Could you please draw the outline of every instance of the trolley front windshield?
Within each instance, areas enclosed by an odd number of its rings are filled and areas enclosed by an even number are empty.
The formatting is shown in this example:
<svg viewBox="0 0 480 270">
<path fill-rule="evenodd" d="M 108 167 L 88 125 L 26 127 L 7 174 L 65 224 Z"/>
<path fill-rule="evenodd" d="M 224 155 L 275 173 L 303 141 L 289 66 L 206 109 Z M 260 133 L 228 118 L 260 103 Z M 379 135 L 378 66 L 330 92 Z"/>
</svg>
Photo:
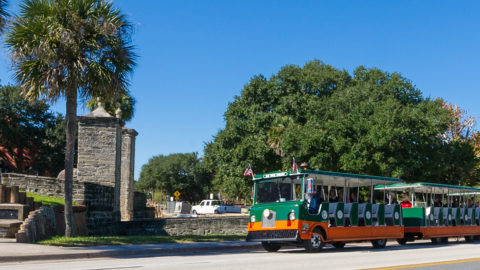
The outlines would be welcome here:
<svg viewBox="0 0 480 270">
<path fill-rule="evenodd" d="M 283 202 L 301 199 L 302 183 L 302 178 L 298 177 L 285 177 L 281 178 L 274 178 L 270 179 L 262 180 L 256 183 L 256 192 L 255 203 L 262 203 Z"/>
</svg>

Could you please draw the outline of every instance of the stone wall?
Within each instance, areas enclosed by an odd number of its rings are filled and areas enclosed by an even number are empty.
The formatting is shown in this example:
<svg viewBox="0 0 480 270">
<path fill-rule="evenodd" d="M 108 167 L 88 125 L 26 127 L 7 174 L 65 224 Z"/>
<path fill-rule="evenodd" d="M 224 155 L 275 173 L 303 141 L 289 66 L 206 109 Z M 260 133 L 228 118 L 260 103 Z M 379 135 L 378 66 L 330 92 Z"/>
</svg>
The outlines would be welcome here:
<svg viewBox="0 0 480 270">
<path fill-rule="evenodd" d="M 20 226 L 19 230 L 15 235 L 17 242 L 24 243 L 29 243 L 44 239 L 57 235 L 64 235 L 65 229 L 65 224 L 63 207 L 59 207 L 41 206 L 38 210 L 32 211 Z M 85 223 L 85 207 L 81 206 L 73 206 L 75 235 L 79 236 L 83 236 L 87 235 Z"/>
<path fill-rule="evenodd" d="M 89 235 L 111 235 L 116 234 L 118 222 L 118 214 L 115 213 L 114 208 L 114 203 L 115 199 L 114 188 L 93 183 L 85 183 L 86 196 L 85 199 L 87 228 Z"/>
<path fill-rule="evenodd" d="M 145 193 L 141 192 L 133 192 L 134 196 L 133 204 L 134 214 L 133 219 L 137 219 L 154 218 L 156 217 L 155 211 L 155 207 L 147 207 L 147 198 Z"/>
<path fill-rule="evenodd" d="M 156 219 L 147 219 L 121 222 L 119 233 L 125 235 L 197 235 L 220 234 L 246 234 L 248 225 L 248 217 L 224 217 L 212 218 L 178 218 Z"/>
<path fill-rule="evenodd" d="M 73 212 L 74 216 L 74 236 L 87 236 L 88 234 L 86 222 L 86 207 L 77 205 L 72 207 Z M 56 234 L 64 236 L 65 232 L 65 225 L 64 206 L 55 206 L 54 209 L 55 213 L 56 225 Z"/>
<path fill-rule="evenodd" d="M 131 129 L 123 128 L 122 131 L 121 168 L 120 200 L 120 205 L 121 219 L 127 221 L 133 219 L 134 215 L 133 211 L 134 207 L 134 175 L 135 139 L 138 134 L 135 130 Z"/>
<path fill-rule="evenodd" d="M 73 182 L 73 198 L 75 203 L 86 206 L 85 220 L 86 219 L 88 234 L 93 235 L 112 234 L 116 232 L 118 219 L 118 215 L 115 215 L 114 209 L 115 201 L 114 187 L 101 185 L 95 183 L 81 182 L 75 178 Z M 2 176 L 2 184 L 9 186 L 19 186 L 20 189 L 37 194 L 58 197 L 64 197 L 64 180 L 50 177 L 42 177 L 29 175 L 9 173 L 4 173 Z M 131 192 L 132 200 L 132 218 L 145 218 L 154 217 L 154 211 L 146 207 L 146 194 L 139 192 Z"/>
<path fill-rule="evenodd" d="M 73 188 L 73 194 L 74 202 L 86 206 L 86 212 L 82 214 L 85 216 L 87 230 L 90 235 L 112 234 L 116 232 L 117 225 L 115 221 L 119 216 L 114 214 L 114 188 L 93 183 L 80 182 L 74 179 Z M 41 177 L 19 174 L 2 174 L 2 184 L 11 186 L 15 185 L 26 191 L 42 195 L 60 197 L 64 197 L 64 180 L 47 177 Z"/>
<path fill-rule="evenodd" d="M 2 173 L 1 176 L 1 184 L 9 186 L 18 186 L 22 190 L 33 193 L 42 195 L 58 197 L 64 197 L 64 179 L 59 179 L 51 177 L 45 177 L 30 175 L 11 173 Z M 79 204 L 83 204 L 84 200 L 84 184 L 80 182 L 74 178 L 73 183 L 73 201 Z"/>
<path fill-rule="evenodd" d="M 147 197 L 145 193 L 136 191 L 134 193 L 134 200 L 133 206 L 135 210 L 143 210 L 147 205 Z"/>
<path fill-rule="evenodd" d="M 20 227 L 20 229 L 16 235 L 17 242 L 23 243 L 32 242 L 44 239 L 56 235 L 56 222 L 54 209 L 52 207 L 44 206 L 30 213 L 27 218 Z"/>
</svg>

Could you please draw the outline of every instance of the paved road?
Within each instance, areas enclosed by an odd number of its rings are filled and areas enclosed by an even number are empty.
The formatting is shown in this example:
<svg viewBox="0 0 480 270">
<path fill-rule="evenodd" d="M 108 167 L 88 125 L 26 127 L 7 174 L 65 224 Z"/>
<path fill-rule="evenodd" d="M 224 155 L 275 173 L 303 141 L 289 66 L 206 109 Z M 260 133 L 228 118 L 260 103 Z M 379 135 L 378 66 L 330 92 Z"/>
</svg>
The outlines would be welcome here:
<svg viewBox="0 0 480 270">
<path fill-rule="evenodd" d="M 264 270 L 271 269 L 356 269 L 368 269 L 372 268 L 395 269 L 480 269 L 480 242 L 472 243 L 457 242 L 446 245 L 432 245 L 427 242 L 402 246 L 390 242 L 386 249 L 376 251 L 366 244 L 349 244 L 341 251 L 331 248 L 327 248 L 322 253 L 309 254 L 300 249 L 283 249 L 277 253 L 267 253 L 261 250 L 187 253 L 169 254 L 164 256 L 146 257 L 133 257 L 64 261 L 45 261 L 22 263 L 0 263 L 0 269 L 36 269 L 40 270 L 69 269 L 100 269 L 104 270 L 111 269 L 190 269 L 194 270 L 213 269 L 238 269 L 247 270 L 260 269 Z"/>
</svg>

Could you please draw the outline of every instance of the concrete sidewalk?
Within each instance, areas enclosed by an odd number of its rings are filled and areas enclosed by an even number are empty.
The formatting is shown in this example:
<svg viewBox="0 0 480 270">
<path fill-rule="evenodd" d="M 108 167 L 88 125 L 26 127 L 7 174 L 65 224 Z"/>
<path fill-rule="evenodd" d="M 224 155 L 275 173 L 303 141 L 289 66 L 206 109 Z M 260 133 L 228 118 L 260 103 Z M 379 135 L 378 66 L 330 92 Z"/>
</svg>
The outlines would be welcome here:
<svg viewBox="0 0 480 270">
<path fill-rule="evenodd" d="M 209 252 L 233 250 L 257 249 L 261 247 L 261 243 L 249 243 L 242 241 L 208 242 L 188 243 L 177 244 L 175 243 L 139 245 L 111 246 L 79 247 L 59 247 L 31 244 L 16 243 L 14 239 L 0 239 L 0 264 L 4 262 L 11 262 L 49 260 L 78 259 L 116 257 L 141 255 L 150 256 L 159 256 L 177 253 L 192 252 Z"/>
</svg>

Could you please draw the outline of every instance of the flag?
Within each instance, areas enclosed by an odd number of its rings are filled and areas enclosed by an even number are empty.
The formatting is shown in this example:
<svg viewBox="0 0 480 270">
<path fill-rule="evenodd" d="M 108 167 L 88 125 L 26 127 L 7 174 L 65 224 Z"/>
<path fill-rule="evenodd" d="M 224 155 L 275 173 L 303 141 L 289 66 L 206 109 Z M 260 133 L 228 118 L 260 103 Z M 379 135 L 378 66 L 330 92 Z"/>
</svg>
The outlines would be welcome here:
<svg viewBox="0 0 480 270">
<path fill-rule="evenodd" d="M 245 171 L 243 175 L 246 176 L 253 176 L 253 171 L 250 164 L 249 165 Z"/>
<path fill-rule="evenodd" d="M 295 158 L 293 158 L 292 170 L 293 172 L 297 172 L 298 170 L 298 166 L 295 160 Z"/>
</svg>

